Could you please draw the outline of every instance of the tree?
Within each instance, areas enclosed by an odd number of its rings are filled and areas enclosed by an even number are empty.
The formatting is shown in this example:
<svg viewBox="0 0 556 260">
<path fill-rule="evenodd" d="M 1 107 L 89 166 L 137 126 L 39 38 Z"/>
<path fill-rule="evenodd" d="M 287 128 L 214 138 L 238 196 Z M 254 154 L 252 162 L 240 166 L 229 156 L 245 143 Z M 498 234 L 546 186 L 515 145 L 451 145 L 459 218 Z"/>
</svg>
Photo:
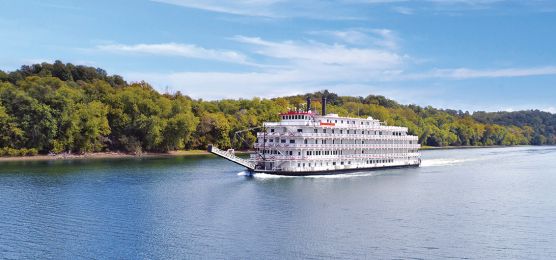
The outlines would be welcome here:
<svg viewBox="0 0 556 260">
<path fill-rule="evenodd" d="M 104 137 L 110 133 L 110 127 L 107 119 L 108 107 L 104 104 L 98 101 L 93 101 L 86 104 L 78 104 L 75 111 L 78 131 L 74 132 L 74 138 L 75 142 L 74 149 L 79 152 L 97 152 L 103 150 L 105 141 Z"/>
</svg>

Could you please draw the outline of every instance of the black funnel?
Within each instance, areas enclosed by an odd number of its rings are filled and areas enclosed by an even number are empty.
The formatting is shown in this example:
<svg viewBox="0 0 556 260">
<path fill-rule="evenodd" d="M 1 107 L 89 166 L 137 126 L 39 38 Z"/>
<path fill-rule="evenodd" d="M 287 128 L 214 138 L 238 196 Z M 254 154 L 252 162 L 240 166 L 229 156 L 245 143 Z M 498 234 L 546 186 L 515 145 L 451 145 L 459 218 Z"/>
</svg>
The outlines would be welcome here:
<svg viewBox="0 0 556 260">
<path fill-rule="evenodd" d="M 326 115 L 327 111 L 326 110 L 327 103 L 327 99 L 326 97 L 322 97 L 322 114 L 323 116 Z"/>
</svg>

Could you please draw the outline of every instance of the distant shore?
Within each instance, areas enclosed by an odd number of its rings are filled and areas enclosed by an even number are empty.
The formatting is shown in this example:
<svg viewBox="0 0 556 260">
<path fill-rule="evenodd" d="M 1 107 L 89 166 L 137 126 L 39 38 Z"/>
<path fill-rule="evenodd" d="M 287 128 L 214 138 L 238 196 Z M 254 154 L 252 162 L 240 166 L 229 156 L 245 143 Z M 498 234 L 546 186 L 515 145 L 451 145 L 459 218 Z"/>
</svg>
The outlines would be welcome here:
<svg viewBox="0 0 556 260">
<path fill-rule="evenodd" d="M 90 159 L 128 158 L 136 158 L 159 157 L 187 156 L 202 155 L 210 155 L 210 153 L 204 150 L 180 150 L 176 151 L 171 151 L 164 153 L 154 153 L 150 152 L 139 154 L 133 154 L 121 152 L 103 152 L 79 154 L 68 154 L 46 155 L 23 156 L 5 157 L 0 157 L 0 162 L 9 161 L 35 161 L 58 160 Z M 424 146 L 419 150 L 435 150 L 458 149 L 494 148 L 519 147 L 521 146 L 446 146 L 442 147 Z M 235 151 L 236 154 L 248 154 L 254 151 Z M 520 145 L 523 146 L 530 146 L 528 145 Z"/>
<path fill-rule="evenodd" d="M 439 147 L 433 146 L 423 146 L 419 149 L 422 150 L 438 150 L 457 149 L 469 149 L 488 148 L 500 148 L 517 147 L 530 146 L 534 146 L 532 145 L 506 145 L 508 146 L 500 145 L 491 145 L 489 146 L 443 146 Z"/>
<path fill-rule="evenodd" d="M 24 156 L 4 157 L 0 157 L 0 162 L 11 161 L 42 161 L 53 160 L 98 159 L 121 158 L 137 158 L 160 157 L 186 156 L 203 155 L 209 155 L 210 153 L 204 150 L 179 150 L 177 151 L 172 151 L 165 153 L 150 153 L 152 152 L 137 154 L 133 154 L 121 152 L 99 152 L 95 153 L 75 154 L 67 154 L 45 155 Z M 246 154 L 250 153 L 250 151 L 236 151 L 236 154 Z"/>
</svg>

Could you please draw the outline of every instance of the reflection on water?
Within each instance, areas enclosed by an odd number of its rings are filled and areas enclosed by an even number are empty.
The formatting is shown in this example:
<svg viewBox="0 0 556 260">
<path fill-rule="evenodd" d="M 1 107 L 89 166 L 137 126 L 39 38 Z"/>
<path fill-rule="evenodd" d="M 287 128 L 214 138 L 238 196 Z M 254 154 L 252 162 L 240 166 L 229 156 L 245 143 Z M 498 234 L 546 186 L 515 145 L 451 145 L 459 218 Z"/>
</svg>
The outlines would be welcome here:
<svg viewBox="0 0 556 260">
<path fill-rule="evenodd" d="M 515 147 L 475 149 L 423 151 L 423 167 L 365 172 L 329 176 L 285 177 L 262 174 L 247 176 L 240 167 L 212 156 L 35 162 L 0 162 L 0 258 L 71 258 L 227 258 L 255 259 L 280 258 L 507 258 L 556 258 L 556 147 Z"/>
</svg>

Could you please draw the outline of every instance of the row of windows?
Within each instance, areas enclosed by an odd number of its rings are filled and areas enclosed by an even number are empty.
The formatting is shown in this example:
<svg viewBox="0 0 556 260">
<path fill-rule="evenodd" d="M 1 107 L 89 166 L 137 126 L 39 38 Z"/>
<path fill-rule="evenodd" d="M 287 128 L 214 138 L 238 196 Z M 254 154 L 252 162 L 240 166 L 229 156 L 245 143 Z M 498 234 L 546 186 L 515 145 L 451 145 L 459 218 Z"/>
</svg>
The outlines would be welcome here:
<svg viewBox="0 0 556 260">
<path fill-rule="evenodd" d="M 359 133 L 360 134 L 377 135 L 388 135 L 390 134 L 396 136 L 401 136 L 404 134 L 401 132 L 393 132 L 373 131 L 367 131 L 361 130 Z M 344 130 L 342 129 L 337 130 L 335 129 L 329 129 L 331 130 L 329 133 L 336 134 L 334 133 L 344 134 Z M 345 133 L 348 134 L 358 134 L 358 131 L 356 130 L 346 130 Z M 314 128 L 313 132 L 318 134 L 319 132 L 319 128 Z M 321 128 L 323 130 L 319 133 L 322 133 L 327 133 L 327 129 L 325 128 Z M 269 132 L 274 133 L 275 132 L 275 128 L 271 128 Z M 303 133 L 303 129 L 297 129 L 298 134 L 299 133 Z"/>
<path fill-rule="evenodd" d="M 310 118 L 310 116 L 306 115 L 286 115 L 281 117 L 283 118 L 281 119 L 286 120 L 309 120 Z"/>
<path fill-rule="evenodd" d="M 387 135 L 390 133 L 389 132 L 377 131 L 367 131 L 361 130 L 360 132 L 359 130 L 359 134 L 378 135 Z M 343 129 L 335 130 L 337 129 L 329 129 L 332 130 L 328 133 L 336 134 L 334 133 L 345 134 Z M 345 131 L 346 134 L 358 134 L 357 130 L 352 130 L 350 131 L 349 129 Z M 392 135 L 397 136 L 401 136 L 404 134 L 401 132 L 390 132 L 391 136 Z M 327 129 L 326 128 L 322 128 L 322 132 L 321 130 L 320 133 L 327 133 Z M 315 133 L 319 133 L 319 132 L 318 128 L 314 128 L 313 132 Z M 303 132 L 303 130 L 301 129 L 297 129 L 297 132 Z"/>
<path fill-rule="evenodd" d="M 308 156 L 319 156 L 340 155 L 344 155 L 344 152 L 343 150 L 332 150 L 320 151 L 305 151 L 304 154 Z M 277 150 L 262 150 L 261 152 L 264 154 L 269 154 L 278 155 L 282 154 L 292 156 L 294 155 L 294 151 L 284 151 L 281 153 Z M 383 151 L 388 149 L 368 149 L 360 151 L 363 154 L 384 154 Z M 416 150 L 394 149 L 390 153 L 414 153 L 418 151 Z M 301 156 L 301 151 L 296 151 L 297 156 Z M 346 155 L 352 155 L 356 153 L 346 153 Z"/>
<path fill-rule="evenodd" d="M 372 164 L 389 163 L 393 163 L 394 161 L 394 159 L 383 159 L 381 160 L 368 160 L 367 159 L 366 164 Z M 299 168 L 308 166 L 309 167 L 318 167 L 319 165 L 319 163 L 298 163 L 297 166 Z M 343 162 L 345 161 L 341 161 L 340 160 L 339 165 L 351 165 L 351 161 Z M 328 166 L 330 165 L 329 162 L 320 162 L 320 166 Z M 332 166 L 335 166 L 339 163 L 337 162 L 331 162 Z"/>
<path fill-rule="evenodd" d="M 365 140 L 346 140 L 346 142 L 343 141 L 345 140 L 340 139 L 338 143 L 336 139 L 332 139 L 331 142 L 327 142 L 327 140 L 325 139 L 314 139 L 314 145 L 315 144 L 328 144 L 326 143 L 335 144 L 412 144 L 413 142 L 414 141 L 409 141 L 406 143 L 405 141 L 393 140 L 371 140 L 366 143 Z M 309 142 L 309 140 L 308 139 L 304 139 L 304 144 L 306 144 L 313 143 L 313 141 Z"/>
<path fill-rule="evenodd" d="M 362 139 L 358 140 L 348 140 L 347 139 L 345 143 L 343 139 L 338 140 L 334 139 L 331 140 L 331 142 L 328 142 L 327 139 L 314 139 L 314 141 L 309 141 L 309 139 L 304 139 L 304 144 L 310 144 L 308 143 L 315 144 L 329 144 L 327 143 L 333 144 L 414 144 L 411 140 L 407 142 L 403 140 L 370 140 L 366 141 Z M 297 143 L 295 139 L 280 139 L 279 142 L 282 143 L 286 143 L 293 144 Z M 274 143 L 274 139 L 263 139 L 264 142 Z M 258 139 L 257 142 L 259 142 Z"/>
<path fill-rule="evenodd" d="M 333 120 L 327 119 L 326 122 L 329 123 L 336 123 L 340 122 L 340 124 L 343 124 L 344 122 L 344 120 Z M 352 120 L 351 121 L 349 120 L 345 120 L 345 123 L 348 124 L 356 124 L 356 121 Z M 363 125 L 366 123 L 366 125 L 370 125 L 370 122 L 368 121 L 364 123 L 363 121 L 360 121 L 360 124 Z"/>
<path fill-rule="evenodd" d="M 387 150 L 389 151 L 388 154 L 397 153 L 413 153 L 417 151 L 415 150 L 397 149 L 363 149 L 362 151 L 361 149 L 361 154 L 384 154 L 384 151 Z M 308 156 L 318 156 L 339 155 L 356 155 L 355 151 L 351 154 L 348 150 L 345 154 L 343 150 L 321 151 L 317 151 L 307 151 L 304 153 Z M 286 155 L 291 154 L 289 155 L 293 155 L 293 154 L 286 151 Z M 300 152 L 298 152 L 298 155 L 300 155 Z"/>
<path fill-rule="evenodd" d="M 331 151 L 306 151 L 306 155 L 310 156 L 315 155 L 315 156 L 324 155 L 342 155 L 343 153 L 343 151 L 339 150 L 333 150 Z"/>
</svg>

